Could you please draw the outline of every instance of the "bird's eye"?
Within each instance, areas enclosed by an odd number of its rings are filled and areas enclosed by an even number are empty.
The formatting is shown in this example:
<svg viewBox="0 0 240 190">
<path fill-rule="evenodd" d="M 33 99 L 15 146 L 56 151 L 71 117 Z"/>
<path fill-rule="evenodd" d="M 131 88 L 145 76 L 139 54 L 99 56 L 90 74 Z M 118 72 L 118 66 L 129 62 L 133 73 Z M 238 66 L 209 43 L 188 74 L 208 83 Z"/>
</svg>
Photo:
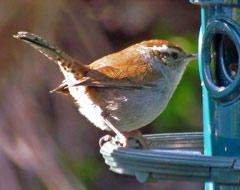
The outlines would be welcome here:
<svg viewBox="0 0 240 190">
<path fill-rule="evenodd" d="M 178 57 L 178 54 L 174 52 L 174 53 L 171 54 L 171 56 L 175 59 L 179 58 Z"/>
</svg>

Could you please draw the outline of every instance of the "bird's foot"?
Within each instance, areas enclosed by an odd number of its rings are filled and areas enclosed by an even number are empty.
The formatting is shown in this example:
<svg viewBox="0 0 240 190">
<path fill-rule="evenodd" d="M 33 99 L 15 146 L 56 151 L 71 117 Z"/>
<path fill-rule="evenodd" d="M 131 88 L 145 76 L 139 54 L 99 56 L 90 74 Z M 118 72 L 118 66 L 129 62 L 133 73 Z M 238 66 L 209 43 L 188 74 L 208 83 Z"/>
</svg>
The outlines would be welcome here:
<svg viewBox="0 0 240 190">
<path fill-rule="evenodd" d="M 114 137 L 109 135 L 106 135 L 101 138 L 100 138 L 99 142 L 99 146 L 102 147 L 105 142 L 113 141 L 112 142 L 112 143 L 120 146 L 125 148 L 132 147 L 130 148 L 145 149 L 149 149 L 149 146 L 146 140 L 138 130 L 133 130 L 135 131 L 128 132 L 124 134 L 120 133 Z"/>
<path fill-rule="evenodd" d="M 127 133 L 126 134 L 128 138 L 130 142 L 131 140 L 131 147 L 143 149 L 149 149 L 149 146 L 145 137 L 144 138 L 139 130 L 135 130 Z"/>
<path fill-rule="evenodd" d="M 119 136 L 115 135 L 117 136 L 113 137 L 109 135 L 107 135 L 103 136 L 102 138 L 100 138 L 99 142 L 99 146 L 102 147 L 105 142 L 113 141 L 114 144 L 119 145 L 122 147 L 123 147 L 127 148 L 128 146 L 128 141 L 127 137 L 123 135 Z"/>
<path fill-rule="evenodd" d="M 106 136 L 101 137 L 99 141 L 99 146 L 102 147 L 105 142 L 108 142 L 112 140 L 113 138 L 113 137 L 109 135 L 104 135 Z"/>
<path fill-rule="evenodd" d="M 114 138 L 114 143 L 121 146 L 122 147 L 127 148 L 128 146 L 128 138 L 125 136 L 121 134 L 121 136 L 117 136 L 117 134 Z"/>
</svg>

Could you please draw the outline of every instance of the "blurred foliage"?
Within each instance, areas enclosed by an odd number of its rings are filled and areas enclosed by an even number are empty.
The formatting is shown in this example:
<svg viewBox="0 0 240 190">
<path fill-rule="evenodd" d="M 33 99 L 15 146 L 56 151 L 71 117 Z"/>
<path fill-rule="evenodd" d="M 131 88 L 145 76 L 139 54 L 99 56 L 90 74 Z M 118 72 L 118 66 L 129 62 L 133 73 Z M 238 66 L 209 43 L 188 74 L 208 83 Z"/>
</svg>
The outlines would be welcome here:
<svg viewBox="0 0 240 190">
<path fill-rule="evenodd" d="M 77 179 L 83 183 L 87 189 L 96 189 L 97 187 L 95 183 L 94 182 L 96 179 L 99 173 L 102 169 L 102 165 L 101 162 L 98 161 L 95 155 L 89 156 L 81 160 L 74 160 L 68 156 L 66 155 L 64 159 L 63 158 L 64 164 L 66 164 L 68 166 L 70 171 L 75 175 Z"/>
<path fill-rule="evenodd" d="M 200 80 L 198 74 L 198 66 L 197 61 L 192 61 L 187 68 L 181 81 L 168 105 L 164 112 L 155 120 L 153 124 L 156 128 L 156 132 L 176 132 L 193 131 L 197 131 L 202 130 L 202 121 L 201 123 L 202 113 L 200 107 L 201 107 L 200 103 L 201 95 Z M 180 36 L 172 31 L 169 25 L 162 24 L 158 24 L 153 34 L 154 38 L 165 39 L 174 42 L 182 47 L 186 52 L 191 53 L 197 53 L 198 41 L 198 34 L 186 33 Z"/>
</svg>

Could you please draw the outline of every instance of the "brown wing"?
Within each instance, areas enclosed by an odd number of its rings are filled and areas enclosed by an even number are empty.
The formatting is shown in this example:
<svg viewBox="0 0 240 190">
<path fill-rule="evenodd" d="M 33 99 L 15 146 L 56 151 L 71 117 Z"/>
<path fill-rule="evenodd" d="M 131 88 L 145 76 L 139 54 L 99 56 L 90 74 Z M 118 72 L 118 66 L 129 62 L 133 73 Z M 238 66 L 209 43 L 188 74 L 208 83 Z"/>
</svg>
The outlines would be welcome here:
<svg viewBox="0 0 240 190">
<path fill-rule="evenodd" d="M 156 77 L 160 77 L 161 73 L 156 73 L 156 71 L 153 71 L 151 66 L 147 63 L 145 58 L 142 54 L 138 52 L 139 44 L 135 45 L 121 51 L 104 57 L 98 60 L 87 66 L 88 72 L 86 72 L 84 76 L 79 79 L 77 83 L 72 85 L 73 86 L 83 85 L 87 86 L 104 87 L 127 88 L 136 88 L 149 87 L 153 85 L 156 80 Z M 59 92 L 64 92 L 69 86 L 61 86 L 56 90 Z"/>
<path fill-rule="evenodd" d="M 145 59 L 136 49 L 138 48 L 138 44 L 135 45 L 121 51 L 104 57 L 96 61 L 89 65 L 90 70 L 86 75 L 87 79 L 77 84 L 78 85 L 94 86 L 101 87 L 146 87 L 152 84 L 156 73 L 154 73 L 150 65 L 146 63 Z"/>
</svg>

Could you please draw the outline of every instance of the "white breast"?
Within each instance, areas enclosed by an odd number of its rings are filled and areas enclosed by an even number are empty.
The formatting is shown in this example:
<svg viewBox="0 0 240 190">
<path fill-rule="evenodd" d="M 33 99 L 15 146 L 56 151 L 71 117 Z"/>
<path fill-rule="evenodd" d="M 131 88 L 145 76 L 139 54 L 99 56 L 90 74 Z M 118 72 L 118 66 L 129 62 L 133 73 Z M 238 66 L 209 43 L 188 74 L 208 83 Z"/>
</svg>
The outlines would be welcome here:
<svg viewBox="0 0 240 190">
<path fill-rule="evenodd" d="M 102 115 L 103 110 L 92 101 L 88 96 L 86 92 L 86 87 L 84 86 L 76 86 L 78 87 L 72 86 L 77 83 L 77 80 L 71 72 L 68 72 L 65 70 L 60 66 L 60 68 L 66 79 L 66 83 L 71 87 L 69 87 L 69 91 L 72 96 L 76 101 L 79 107 L 79 112 L 83 115 L 91 122 L 96 126 L 103 130 L 108 129 L 108 126 L 105 124 L 104 119 Z"/>
<path fill-rule="evenodd" d="M 103 110 L 92 101 L 91 100 L 86 93 L 86 87 L 84 86 L 80 86 L 78 87 L 70 87 L 69 89 L 70 93 L 75 99 L 77 104 L 79 105 L 79 112 L 83 115 L 91 122 L 96 126 L 103 130 L 107 129 L 108 128 L 105 123 L 102 114 Z M 76 96 L 78 98 L 75 98 Z"/>
</svg>

